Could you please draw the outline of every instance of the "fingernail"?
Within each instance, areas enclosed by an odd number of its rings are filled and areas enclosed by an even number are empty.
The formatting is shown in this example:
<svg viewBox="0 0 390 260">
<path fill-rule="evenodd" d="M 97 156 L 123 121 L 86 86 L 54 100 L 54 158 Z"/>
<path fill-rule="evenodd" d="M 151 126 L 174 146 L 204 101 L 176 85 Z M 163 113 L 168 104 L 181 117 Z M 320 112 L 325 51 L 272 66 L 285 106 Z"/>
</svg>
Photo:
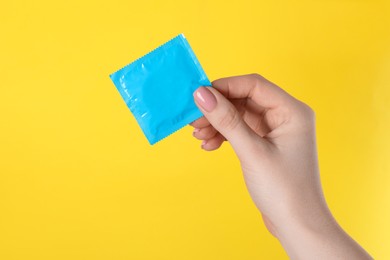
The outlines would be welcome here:
<svg viewBox="0 0 390 260">
<path fill-rule="evenodd" d="M 200 131 L 200 129 L 199 128 L 195 128 L 193 131 L 193 135 L 196 135 L 194 134 Z"/>
<path fill-rule="evenodd" d="M 203 140 L 201 146 L 202 149 L 204 149 L 204 147 L 207 143 L 207 141 L 205 140 Z"/>
<path fill-rule="evenodd" d="M 205 87 L 199 87 L 194 93 L 194 97 L 196 101 L 202 108 L 208 112 L 210 112 L 216 107 L 217 101 L 214 95 L 210 90 Z"/>
</svg>

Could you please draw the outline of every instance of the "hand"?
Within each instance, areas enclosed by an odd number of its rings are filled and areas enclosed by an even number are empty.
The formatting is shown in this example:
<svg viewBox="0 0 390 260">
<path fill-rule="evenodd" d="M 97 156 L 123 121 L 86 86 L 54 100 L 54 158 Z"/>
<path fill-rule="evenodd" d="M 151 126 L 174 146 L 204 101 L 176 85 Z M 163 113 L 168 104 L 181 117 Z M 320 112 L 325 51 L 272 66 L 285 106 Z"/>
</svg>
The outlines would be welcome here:
<svg viewBox="0 0 390 260">
<path fill-rule="evenodd" d="M 213 87 L 200 87 L 194 94 L 195 102 L 205 116 L 190 124 L 195 127 L 194 136 L 202 141 L 202 149 L 209 151 L 218 149 L 225 140 L 231 144 L 241 164 L 244 177 L 248 190 L 255 204 L 262 214 L 265 223 L 269 231 L 278 238 L 291 258 L 304 259 L 370 259 L 369 255 L 341 229 L 330 213 L 324 198 L 320 182 L 317 155 L 315 131 L 315 114 L 310 107 L 294 98 L 277 86 L 257 74 L 219 79 L 213 82 Z"/>
</svg>

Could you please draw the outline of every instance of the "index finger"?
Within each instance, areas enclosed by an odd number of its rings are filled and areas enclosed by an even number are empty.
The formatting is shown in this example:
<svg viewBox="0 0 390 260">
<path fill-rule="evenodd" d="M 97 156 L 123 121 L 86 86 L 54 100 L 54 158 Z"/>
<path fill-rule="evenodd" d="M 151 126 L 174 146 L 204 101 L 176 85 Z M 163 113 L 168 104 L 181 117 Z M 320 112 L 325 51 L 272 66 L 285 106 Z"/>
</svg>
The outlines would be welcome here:
<svg viewBox="0 0 390 260">
<path fill-rule="evenodd" d="M 196 128 L 202 128 L 206 127 L 210 125 L 209 121 L 203 116 L 202 117 L 196 120 L 189 124 L 192 126 Z"/>
<path fill-rule="evenodd" d="M 292 98 L 289 94 L 282 89 L 258 74 L 251 74 L 247 75 L 237 76 L 219 79 L 212 82 L 212 86 L 220 92 L 229 99 L 248 98 L 252 99 L 256 103 L 261 106 L 267 108 L 272 108 L 276 107 Z"/>
</svg>

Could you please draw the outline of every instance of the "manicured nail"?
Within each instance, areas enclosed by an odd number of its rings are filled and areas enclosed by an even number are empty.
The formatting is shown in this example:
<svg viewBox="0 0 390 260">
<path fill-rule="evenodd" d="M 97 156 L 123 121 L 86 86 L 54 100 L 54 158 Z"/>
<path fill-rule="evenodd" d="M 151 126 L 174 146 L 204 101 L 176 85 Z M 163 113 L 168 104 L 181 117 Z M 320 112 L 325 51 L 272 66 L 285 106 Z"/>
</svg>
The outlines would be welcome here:
<svg viewBox="0 0 390 260">
<path fill-rule="evenodd" d="M 199 128 L 195 128 L 193 131 L 193 135 L 194 135 L 201 130 Z"/>
<path fill-rule="evenodd" d="M 214 95 L 210 90 L 205 87 L 199 87 L 194 93 L 194 97 L 196 101 L 202 108 L 208 112 L 210 112 L 216 107 L 217 101 Z"/>
<path fill-rule="evenodd" d="M 207 141 L 205 140 L 203 140 L 201 146 L 202 149 L 204 149 L 204 147 L 207 143 Z"/>
</svg>

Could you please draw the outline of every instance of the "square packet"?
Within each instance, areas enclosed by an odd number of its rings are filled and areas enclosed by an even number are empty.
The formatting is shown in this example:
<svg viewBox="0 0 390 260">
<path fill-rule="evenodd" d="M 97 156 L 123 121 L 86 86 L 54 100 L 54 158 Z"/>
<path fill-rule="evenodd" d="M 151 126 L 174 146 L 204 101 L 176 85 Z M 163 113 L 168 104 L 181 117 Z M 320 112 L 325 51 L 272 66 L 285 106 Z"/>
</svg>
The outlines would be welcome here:
<svg viewBox="0 0 390 260">
<path fill-rule="evenodd" d="M 152 145 L 202 116 L 201 111 L 197 108 L 193 99 L 193 93 L 199 86 L 212 86 L 184 35 L 180 34 L 154 50 L 116 72 L 110 75 L 110 77 L 150 143 Z"/>
</svg>

